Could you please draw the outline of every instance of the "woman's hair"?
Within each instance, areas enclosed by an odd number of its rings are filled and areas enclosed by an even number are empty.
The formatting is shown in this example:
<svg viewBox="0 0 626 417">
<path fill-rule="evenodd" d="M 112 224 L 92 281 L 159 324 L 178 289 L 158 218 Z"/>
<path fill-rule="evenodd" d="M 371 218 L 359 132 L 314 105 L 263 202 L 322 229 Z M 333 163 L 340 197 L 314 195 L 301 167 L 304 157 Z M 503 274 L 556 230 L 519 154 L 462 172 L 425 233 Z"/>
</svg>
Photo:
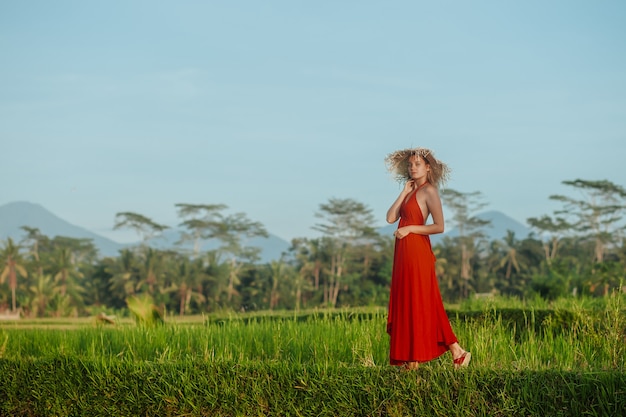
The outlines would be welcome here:
<svg viewBox="0 0 626 417">
<path fill-rule="evenodd" d="M 408 161 L 411 156 L 416 156 L 420 157 L 431 167 L 427 177 L 428 182 L 438 187 L 446 182 L 449 178 L 450 174 L 450 170 L 448 166 L 436 158 L 431 150 L 419 147 L 400 150 L 393 152 L 384 159 L 388 169 L 392 173 L 399 182 L 404 182 L 410 179 L 408 171 Z"/>
</svg>

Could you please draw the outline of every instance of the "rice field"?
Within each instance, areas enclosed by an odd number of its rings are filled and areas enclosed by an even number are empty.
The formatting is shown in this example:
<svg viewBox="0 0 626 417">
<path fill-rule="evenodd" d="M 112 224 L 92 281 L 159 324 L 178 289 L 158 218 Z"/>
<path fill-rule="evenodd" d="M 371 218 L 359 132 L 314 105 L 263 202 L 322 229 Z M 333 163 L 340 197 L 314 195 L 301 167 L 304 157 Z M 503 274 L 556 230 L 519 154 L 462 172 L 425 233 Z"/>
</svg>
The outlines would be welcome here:
<svg viewBox="0 0 626 417">
<path fill-rule="evenodd" d="M 467 305 L 448 309 L 455 333 L 464 347 L 473 354 L 470 368 L 454 372 L 449 353 L 421 367 L 414 373 L 388 366 L 388 337 L 385 332 L 386 314 L 382 308 L 252 314 L 227 314 L 179 319 L 166 319 L 166 324 L 152 327 L 135 325 L 129 318 L 112 325 L 98 324 L 92 319 L 0 322 L 0 415 L 83 415 L 88 408 L 91 415 L 576 415 L 623 415 L 626 405 L 626 366 L 624 297 L 614 296 L 598 305 L 574 304 L 552 306 L 549 315 L 542 314 L 540 323 L 535 311 L 546 306 L 514 305 L 520 319 L 513 321 L 503 315 L 497 301 L 470 306 L 474 314 L 468 314 Z"/>
</svg>

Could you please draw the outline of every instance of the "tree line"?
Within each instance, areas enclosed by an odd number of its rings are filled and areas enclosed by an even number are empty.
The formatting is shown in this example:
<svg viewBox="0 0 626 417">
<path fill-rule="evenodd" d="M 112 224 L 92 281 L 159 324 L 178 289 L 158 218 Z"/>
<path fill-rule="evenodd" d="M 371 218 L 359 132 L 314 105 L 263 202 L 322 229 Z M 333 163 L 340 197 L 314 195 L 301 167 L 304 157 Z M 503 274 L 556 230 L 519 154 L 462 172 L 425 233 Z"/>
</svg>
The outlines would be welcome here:
<svg viewBox="0 0 626 417">
<path fill-rule="evenodd" d="M 259 262 L 260 249 L 247 245 L 251 237 L 268 235 L 263 225 L 248 218 L 245 213 L 225 214 L 226 206 L 222 204 L 176 204 L 183 231 L 177 249 L 162 250 L 151 246 L 151 240 L 168 228 L 138 213 L 122 212 L 116 214 L 114 229 L 133 229 L 141 238 L 141 245 L 121 250 L 116 257 L 99 257 L 92 240 L 59 236 L 50 237 L 24 224 L 24 237 L 19 243 L 10 238 L 3 242 L 0 252 L 0 311 L 20 312 L 28 317 L 54 317 L 125 311 L 129 298 L 147 296 L 160 310 L 182 315 L 225 310 L 300 309 L 305 308 L 374 305 L 386 305 L 390 285 L 394 243 L 393 237 L 380 235 L 372 226 L 375 222 L 370 208 L 356 200 L 333 198 L 319 206 L 316 216 L 319 222 L 312 227 L 322 234 L 317 238 L 295 238 L 281 258 L 265 263 Z M 498 294 L 522 297 L 540 296 L 549 299 L 567 295 L 603 296 L 616 289 L 623 290 L 626 271 L 626 251 L 624 214 L 626 210 L 626 189 L 608 181 L 576 180 L 563 182 L 580 196 L 553 195 L 549 198 L 560 203 L 560 209 L 540 217 L 526 219 L 533 232 L 528 237 L 518 238 L 510 230 L 503 239 L 488 240 L 486 230 L 490 223 L 476 216 L 485 205 L 481 192 L 464 192 L 448 189 L 441 193 L 443 202 L 452 215 L 446 219 L 447 229 L 457 227 L 458 236 L 446 236 L 433 248 L 440 287 L 445 301 L 454 302 L 478 294 Z M 201 245 L 205 239 L 216 239 L 220 244 L 217 249 L 203 250 Z"/>
</svg>

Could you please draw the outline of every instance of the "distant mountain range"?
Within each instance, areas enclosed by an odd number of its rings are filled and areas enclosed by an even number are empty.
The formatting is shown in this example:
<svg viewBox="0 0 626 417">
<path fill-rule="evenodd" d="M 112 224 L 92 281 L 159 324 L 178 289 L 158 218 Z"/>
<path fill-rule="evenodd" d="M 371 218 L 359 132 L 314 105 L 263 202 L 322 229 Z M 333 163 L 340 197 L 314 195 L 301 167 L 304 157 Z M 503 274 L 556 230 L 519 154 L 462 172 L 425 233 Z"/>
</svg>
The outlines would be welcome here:
<svg viewBox="0 0 626 417">
<path fill-rule="evenodd" d="M 10 237 L 17 242 L 23 239 L 26 233 L 21 227 L 26 226 L 39 229 L 41 233 L 51 238 L 58 236 L 92 239 L 95 246 L 99 250 L 99 255 L 105 257 L 118 255 L 120 250 L 136 246 L 140 243 L 119 243 L 99 235 L 81 227 L 72 224 L 58 217 L 40 205 L 27 202 L 14 202 L 0 206 L 0 240 L 5 240 Z M 268 238 L 255 238 L 250 240 L 247 245 L 261 248 L 260 258 L 263 263 L 280 258 L 281 254 L 289 248 L 290 243 L 274 235 L 270 234 Z M 175 247 L 187 249 L 191 249 L 194 244 L 176 245 L 180 238 L 181 230 L 173 229 L 167 229 L 163 234 L 150 242 L 151 246 L 162 249 L 167 249 Z M 201 250 L 217 249 L 219 242 L 215 240 L 206 240 L 201 243 Z"/>
<path fill-rule="evenodd" d="M 105 256 L 116 256 L 120 250 L 130 245 L 121 244 L 80 227 L 72 224 L 58 217 L 40 205 L 27 202 L 14 202 L 0 206 L 0 239 L 5 240 L 10 237 L 18 243 L 27 233 L 20 228 L 23 226 L 39 229 L 41 233 L 51 238 L 58 236 L 92 239 L 95 246 L 98 248 L 100 255 Z"/>
<path fill-rule="evenodd" d="M 39 229 L 41 233 L 52 238 L 58 236 L 92 239 L 101 256 L 117 256 L 122 249 L 139 245 L 137 243 L 123 244 L 101 236 L 88 230 L 72 224 L 58 217 L 40 205 L 27 202 L 14 202 L 0 206 L 0 240 L 5 240 L 10 237 L 17 242 L 23 239 L 26 233 L 21 227 L 26 226 Z M 476 216 L 482 219 L 491 221 L 492 225 L 486 229 L 489 240 L 500 239 L 507 235 L 507 230 L 513 230 L 517 239 L 523 239 L 529 235 L 530 229 L 513 219 L 498 211 L 487 211 Z M 279 259 L 282 253 L 288 250 L 290 243 L 270 233 L 269 238 L 255 238 L 248 241 L 248 246 L 260 247 L 261 251 L 261 262 L 268 262 L 272 260 Z M 180 239 L 181 229 L 168 229 L 159 237 L 152 240 L 150 245 L 162 249 L 177 248 L 191 249 L 192 244 L 188 243 L 182 246 L 176 244 Z M 204 251 L 219 248 L 219 240 L 204 240 L 200 249 Z M 442 235 L 432 235 L 432 242 L 436 245 L 444 236 L 457 236 L 458 232 L 455 228 Z M 392 224 L 377 229 L 381 234 L 391 236 L 398 225 Z"/>
</svg>

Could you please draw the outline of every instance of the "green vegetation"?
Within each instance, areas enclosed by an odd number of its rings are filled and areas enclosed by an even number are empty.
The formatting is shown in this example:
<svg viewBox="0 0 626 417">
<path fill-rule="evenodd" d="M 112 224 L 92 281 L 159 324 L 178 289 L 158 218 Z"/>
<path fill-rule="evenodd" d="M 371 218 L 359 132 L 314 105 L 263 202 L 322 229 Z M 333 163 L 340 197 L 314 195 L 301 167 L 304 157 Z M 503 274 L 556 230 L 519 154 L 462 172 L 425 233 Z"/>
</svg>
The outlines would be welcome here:
<svg viewBox="0 0 626 417">
<path fill-rule="evenodd" d="M 117 214 L 114 227 L 134 230 L 142 240 L 139 246 L 120 251 L 117 257 L 100 259 L 91 241 L 60 236 L 48 237 L 35 228 L 24 225 L 25 238 L 18 243 L 10 239 L 0 244 L 0 314 L 10 311 L 23 317 L 74 317 L 100 314 L 129 316 L 128 303 L 148 296 L 152 300 L 157 314 L 199 315 L 224 311 L 291 310 L 364 306 L 385 306 L 388 300 L 394 244 L 393 237 L 379 235 L 371 226 L 375 222 L 371 209 L 354 200 L 333 198 L 320 206 L 316 215 L 320 222 L 312 227 L 322 234 L 317 238 L 295 238 L 282 258 L 259 264 L 259 249 L 248 245 L 250 238 L 268 236 L 264 226 L 248 218 L 244 213 L 226 214 L 224 204 L 176 204 L 181 223 L 181 246 L 176 250 L 161 250 L 150 245 L 167 227 L 137 213 L 123 212 Z M 622 285 L 626 271 L 626 245 L 623 238 L 626 189 L 608 181 L 575 180 L 563 182 L 574 189 L 582 199 L 559 195 L 549 197 L 564 206 L 550 215 L 528 219 L 534 234 L 519 240 L 511 231 L 503 239 L 488 241 L 486 231 L 489 222 L 478 218 L 476 213 L 485 206 L 479 192 L 464 193 L 449 189 L 442 191 L 442 199 L 448 210 L 447 229 L 456 228 L 460 235 L 444 237 L 433 249 L 437 258 L 437 273 L 443 298 L 449 302 L 462 302 L 476 296 L 510 296 L 519 298 L 552 300 L 566 296 L 605 297 L 614 290 L 624 291 Z M 220 245 L 217 250 L 202 250 L 204 239 L 212 239 Z"/>
<path fill-rule="evenodd" d="M 19 244 L 10 239 L 0 249 L 0 310 L 20 314 L 21 320 L 0 321 L 0 416 L 81 415 L 151 415 L 435 416 L 622 415 L 626 407 L 626 329 L 624 284 L 626 248 L 622 235 L 626 190 L 607 181 L 564 181 L 587 197 L 580 201 L 563 195 L 550 197 L 564 205 L 552 215 L 528 220 L 536 233 L 520 241 L 511 232 L 502 240 L 486 241 L 485 224 L 472 213 L 481 206 L 480 193 L 462 193 L 451 190 L 442 198 L 453 212 L 447 227 L 464 225 L 458 237 L 446 237 L 434 249 L 441 288 L 455 332 L 473 356 L 470 368 L 454 372 L 449 354 L 421 366 L 417 372 L 407 372 L 387 365 L 388 340 L 385 323 L 394 241 L 373 231 L 371 210 L 354 200 L 332 199 L 317 213 L 322 222 L 314 227 L 323 234 L 317 239 L 296 239 L 280 260 L 259 264 L 257 249 L 245 246 L 249 238 L 266 235 L 265 228 L 242 213 L 226 215 L 222 204 L 202 205 L 176 204 L 186 232 L 180 240 L 193 244 L 193 250 L 165 251 L 150 247 L 150 239 L 166 227 L 134 212 L 117 213 L 115 227 L 133 228 L 143 239 L 139 247 L 123 250 L 118 257 L 100 259 L 90 241 L 59 236 L 51 238 L 25 225 L 26 238 Z M 202 251 L 201 240 L 215 238 L 222 244 L 217 250 Z"/>
<path fill-rule="evenodd" d="M 540 299 L 534 302 L 500 298 L 468 302 L 448 309 L 456 334 L 474 354 L 470 368 L 454 372 L 449 354 L 424 365 L 415 373 L 387 366 L 388 338 L 385 332 L 385 309 L 377 308 L 310 310 L 298 312 L 226 313 L 184 318 L 166 317 L 163 326 L 147 326 L 128 319 L 114 319 L 115 324 L 86 319 L 27 320 L 0 323 L 0 415 L 349 415 L 620 415 L 626 407 L 626 296 L 616 294 L 602 299 L 561 299 L 548 304 Z"/>
<path fill-rule="evenodd" d="M 6 382 L 0 390 L 14 398 L 13 393 L 21 393 L 18 399 L 3 402 L 1 412 L 5 415 L 40 416 L 44 415 L 133 416 L 349 416 L 357 415 L 378 416 L 621 416 L 626 405 L 622 391 L 626 381 L 624 373 L 606 372 L 598 374 L 554 371 L 523 372 L 478 370 L 456 374 L 449 370 L 427 369 L 421 370 L 419 376 L 386 368 L 345 368 L 329 370 L 299 366 L 288 367 L 275 363 L 246 364 L 177 362 L 173 363 L 109 364 L 96 361 L 81 361 L 74 358 L 62 358 L 17 365 L 12 371 L 15 380 Z M 0 361 L 0 374 L 6 373 L 7 362 Z"/>
</svg>

